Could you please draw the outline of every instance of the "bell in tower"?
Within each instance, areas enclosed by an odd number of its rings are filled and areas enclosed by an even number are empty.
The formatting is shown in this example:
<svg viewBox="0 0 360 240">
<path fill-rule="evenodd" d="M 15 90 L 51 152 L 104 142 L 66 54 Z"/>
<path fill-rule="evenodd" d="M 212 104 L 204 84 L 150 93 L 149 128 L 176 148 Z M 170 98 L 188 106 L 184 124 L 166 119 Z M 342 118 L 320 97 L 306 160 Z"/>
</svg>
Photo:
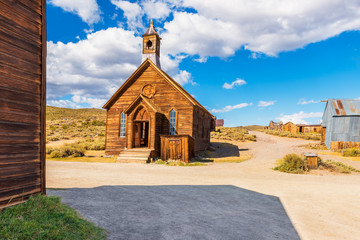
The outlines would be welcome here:
<svg viewBox="0 0 360 240">
<path fill-rule="evenodd" d="M 160 37 L 156 31 L 154 25 L 153 26 L 153 21 L 152 19 L 150 25 L 148 28 L 146 32 L 142 35 L 143 37 L 143 45 L 142 58 L 142 62 L 143 62 L 148 58 L 158 67 L 161 69 L 160 60 L 160 42 L 161 38 Z"/>
</svg>

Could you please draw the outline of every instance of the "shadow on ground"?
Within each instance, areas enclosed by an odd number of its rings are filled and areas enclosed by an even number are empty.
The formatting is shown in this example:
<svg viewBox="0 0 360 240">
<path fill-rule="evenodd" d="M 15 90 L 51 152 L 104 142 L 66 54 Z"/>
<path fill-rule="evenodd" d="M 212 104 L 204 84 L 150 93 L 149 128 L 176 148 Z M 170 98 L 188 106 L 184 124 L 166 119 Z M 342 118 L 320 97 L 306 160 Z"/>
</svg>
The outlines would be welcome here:
<svg viewBox="0 0 360 240">
<path fill-rule="evenodd" d="M 58 190 L 48 190 L 48 194 L 61 197 L 63 202 L 78 210 L 84 217 L 108 231 L 110 239 L 249 239 L 300 239 L 278 197 L 266 195 L 229 185 L 201 186 L 167 186 L 104 186 L 93 188 L 77 188 Z"/>
<path fill-rule="evenodd" d="M 235 157 L 239 157 L 240 156 L 240 152 L 245 152 L 250 150 L 248 149 L 239 149 L 238 146 L 231 143 L 225 142 L 211 142 L 211 146 L 207 152 L 213 158 Z"/>
</svg>

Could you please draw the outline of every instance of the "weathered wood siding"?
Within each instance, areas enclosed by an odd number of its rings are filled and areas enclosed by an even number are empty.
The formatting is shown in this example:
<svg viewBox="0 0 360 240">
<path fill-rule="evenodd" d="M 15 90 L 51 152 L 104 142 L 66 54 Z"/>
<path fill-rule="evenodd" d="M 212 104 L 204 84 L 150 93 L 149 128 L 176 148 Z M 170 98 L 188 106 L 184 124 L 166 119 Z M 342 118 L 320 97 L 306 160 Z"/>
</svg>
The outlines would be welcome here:
<svg viewBox="0 0 360 240">
<path fill-rule="evenodd" d="M 0 0 L 0 119 L 0 208 L 10 206 L 25 200 L 31 195 L 45 192 L 45 111 L 46 107 L 45 96 L 46 38 L 46 19 L 45 14 L 46 4 L 45 0 Z"/>
<path fill-rule="evenodd" d="M 194 145 L 195 153 L 206 150 L 210 143 L 210 131 L 213 130 L 212 122 L 213 122 L 212 116 L 200 108 L 196 107 L 194 107 L 193 116 L 194 116 L 193 127 L 193 133 L 192 137 L 194 138 Z"/>
<path fill-rule="evenodd" d="M 160 145 L 160 134 L 169 134 L 170 111 L 173 109 L 177 112 L 177 121 L 176 134 L 183 134 L 192 136 L 193 132 L 192 126 L 193 118 L 193 105 L 171 85 L 149 64 L 143 71 L 138 73 L 137 79 L 133 83 L 126 87 L 124 91 L 114 104 L 110 108 L 107 113 L 106 151 L 106 155 L 117 155 L 125 147 L 132 147 L 127 145 L 128 139 L 119 137 L 120 129 L 120 115 L 134 100 L 141 92 L 141 90 L 145 85 L 150 84 L 155 88 L 156 92 L 152 98 L 147 99 L 149 102 L 158 108 L 158 114 L 156 114 L 148 107 L 150 114 L 150 142 L 150 149 Z M 133 127 L 131 119 L 132 115 L 128 115 L 127 122 L 126 131 L 132 131 Z M 126 134 L 131 139 L 132 137 L 131 132 Z M 147 106 L 144 102 L 145 108 Z"/>
</svg>

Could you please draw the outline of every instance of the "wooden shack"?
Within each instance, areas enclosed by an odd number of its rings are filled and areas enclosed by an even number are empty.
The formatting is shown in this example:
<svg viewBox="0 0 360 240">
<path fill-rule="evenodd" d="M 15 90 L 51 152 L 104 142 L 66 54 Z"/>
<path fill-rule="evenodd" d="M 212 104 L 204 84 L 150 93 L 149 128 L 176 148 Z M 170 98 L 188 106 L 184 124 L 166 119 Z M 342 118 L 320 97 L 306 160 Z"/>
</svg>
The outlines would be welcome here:
<svg viewBox="0 0 360 240">
<path fill-rule="evenodd" d="M 308 133 L 313 132 L 320 133 L 322 132 L 322 128 L 321 124 L 307 125 L 303 124 L 299 124 L 297 125 L 298 127 L 298 132 L 303 133 Z"/>
<path fill-rule="evenodd" d="M 103 107 L 107 109 L 106 142 L 106 155 L 119 155 L 119 161 L 132 159 L 145 160 L 150 157 L 164 156 L 165 160 L 170 159 L 188 161 L 194 154 L 207 148 L 210 142 L 210 131 L 215 129 L 215 121 L 211 113 L 207 110 L 191 95 L 165 72 L 161 70 L 160 59 L 160 38 L 154 27 L 152 22 L 143 37 L 143 62 L 138 68 L 123 84 Z M 189 156 L 184 158 L 184 152 Z M 177 141 L 175 136 L 180 136 Z"/>
<path fill-rule="evenodd" d="M 282 130 L 283 123 L 281 121 L 277 122 L 275 122 L 271 120 L 267 129 L 269 130 L 273 130 L 280 131 Z"/>
<path fill-rule="evenodd" d="M 0 128 L 0 209 L 22 202 L 34 194 L 45 193 L 45 113 L 46 105 L 45 96 L 46 82 L 45 78 L 46 62 L 46 19 L 45 15 L 46 5 L 46 0 L 16 1 L 8 1 L 0 0 Z"/>
<path fill-rule="evenodd" d="M 282 127 L 282 131 L 287 131 L 291 133 L 294 133 L 298 132 L 298 128 L 297 125 L 291 122 L 289 122 L 285 123 Z"/>
</svg>

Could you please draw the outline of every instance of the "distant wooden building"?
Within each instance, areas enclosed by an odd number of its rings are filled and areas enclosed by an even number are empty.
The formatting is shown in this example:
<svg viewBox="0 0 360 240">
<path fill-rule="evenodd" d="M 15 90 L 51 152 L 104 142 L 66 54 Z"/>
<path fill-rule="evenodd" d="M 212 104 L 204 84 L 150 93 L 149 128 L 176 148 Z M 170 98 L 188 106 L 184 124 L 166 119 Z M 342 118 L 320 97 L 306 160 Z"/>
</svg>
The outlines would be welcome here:
<svg viewBox="0 0 360 240">
<path fill-rule="evenodd" d="M 323 120 L 322 126 L 323 126 L 322 142 L 330 149 L 334 150 L 353 147 L 358 147 L 360 143 L 360 100 L 350 99 L 329 99 L 327 101 L 324 113 L 322 120 Z"/>
<path fill-rule="evenodd" d="M 210 131 L 215 129 L 215 122 L 211 113 L 207 110 L 191 95 L 165 72 L 161 70 L 160 59 L 160 38 L 151 21 L 149 28 L 143 36 L 143 62 L 134 73 L 130 76 L 103 107 L 107 110 L 106 147 L 106 155 L 120 155 L 120 159 L 126 160 L 136 153 L 147 156 L 155 157 L 161 155 L 164 160 L 170 159 L 188 161 L 197 152 L 204 150 L 209 146 L 210 140 Z"/>
<path fill-rule="evenodd" d="M 308 133 L 313 132 L 320 133 L 322 132 L 322 128 L 321 124 L 307 125 L 303 124 L 299 124 L 297 125 L 298 129 L 298 132 L 303 133 Z"/>
<path fill-rule="evenodd" d="M 224 119 L 216 119 L 216 127 L 223 127 L 224 125 Z"/>
<path fill-rule="evenodd" d="M 271 130 L 281 131 L 282 129 L 283 124 L 280 120 L 279 122 L 275 122 L 271 120 L 269 124 L 268 129 Z"/>
<path fill-rule="evenodd" d="M 46 63 L 46 0 L 18 1 L 8 1 L 0 0 L 0 128 L 0 208 L 11 206 L 24 201 L 34 194 L 45 193 L 45 114 L 46 104 L 45 97 L 46 81 L 45 77 Z"/>
<path fill-rule="evenodd" d="M 293 133 L 299 132 L 298 131 L 298 129 L 297 125 L 291 122 L 289 122 L 285 123 L 282 127 L 282 131 L 287 131 Z"/>
</svg>

